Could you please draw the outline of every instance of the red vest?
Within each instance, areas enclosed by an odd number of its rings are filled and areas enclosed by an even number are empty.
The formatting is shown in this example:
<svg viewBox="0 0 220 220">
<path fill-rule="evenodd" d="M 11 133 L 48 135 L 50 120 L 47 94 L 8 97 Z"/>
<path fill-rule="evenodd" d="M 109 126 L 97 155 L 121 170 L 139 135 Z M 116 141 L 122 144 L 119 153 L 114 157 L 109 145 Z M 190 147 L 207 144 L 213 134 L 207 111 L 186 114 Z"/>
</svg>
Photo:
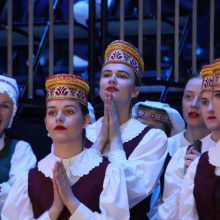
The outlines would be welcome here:
<svg viewBox="0 0 220 220">
<path fill-rule="evenodd" d="M 206 152 L 201 155 L 197 168 L 195 179 L 194 194 L 196 205 L 198 215 L 200 220 L 220 220 L 220 177 L 215 175 L 215 167 L 209 163 L 208 158 L 208 152 Z"/>
<path fill-rule="evenodd" d="M 106 169 L 109 163 L 108 161 L 104 161 L 97 167 L 96 167 L 89 172 L 89 174 L 85 175 L 79 179 L 79 181 L 75 183 L 72 187 L 73 194 L 77 197 L 76 198 L 86 206 L 93 211 L 96 211 L 100 213 L 99 204 L 99 198 L 101 193 L 103 189 L 103 184 L 105 176 Z M 53 188 L 52 181 L 49 177 L 45 177 L 45 175 L 36 168 L 34 168 L 29 171 L 28 182 L 28 192 L 31 203 L 33 208 L 34 218 L 38 218 L 40 215 L 51 207 L 53 200 Z M 70 213 L 65 206 L 58 220 L 64 220 L 69 219 Z"/>
<path fill-rule="evenodd" d="M 152 196 L 149 196 L 143 200 L 135 206 L 130 210 L 130 220 L 147 220 L 148 218 L 146 215 L 150 208 L 150 197 Z M 123 144 L 126 155 L 127 159 L 128 158 L 140 142 L 146 134 L 151 128 L 152 127 L 147 126 L 140 134 L 131 140 Z M 93 143 L 87 139 L 86 139 L 85 143 L 85 147 L 89 148 L 90 147 L 91 147 Z"/>
</svg>

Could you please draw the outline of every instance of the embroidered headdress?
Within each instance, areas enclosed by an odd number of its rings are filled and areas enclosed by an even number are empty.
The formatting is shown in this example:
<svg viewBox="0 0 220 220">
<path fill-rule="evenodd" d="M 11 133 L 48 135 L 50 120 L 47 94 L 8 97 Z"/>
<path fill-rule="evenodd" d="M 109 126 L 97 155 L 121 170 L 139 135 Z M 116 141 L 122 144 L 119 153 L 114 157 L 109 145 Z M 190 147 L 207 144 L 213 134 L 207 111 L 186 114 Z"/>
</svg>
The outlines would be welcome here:
<svg viewBox="0 0 220 220">
<path fill-rule="evenodd" d="M 1 75 L 0 76 L 0 93 L 7 93 L 13 102 L 13 112 L 9 123 L 8 128 L 10 128 L 12 124 L 14 116 L 15 116 L 17 109 L 17 103 L 19 96 L 19 92 L 17 83 L 15 79 L 13 78 Z"/>
<path fill-rule="evenodd" d="M 148 100 L 143 102 L 139 102 L 134 105 L 132 109 L 132 116 L 136 118 L 141 118 L 165 123 L 171 126 L 171 136 L 176 134 L 182 131 L 185 127 L 185 123 L 182 117 L 178 111 L 173 108 L 172 108 L 168 105 L 170 104 L 153 101 L 148 101 Z"/>
<path fill-rule="evenodd" d="M 202 67 L 200 73 L 201 77 L 203 78 L 202 87 L 202 91 L 207 90 L 211 90 L 214 82 L 213 73 L 213 71 L 211 65 L 205 65 L 203 66 Z"/>
<path fill-rule="evenodd" d="M 220 58 L 215 59 L 211 64 L 211 66 L 213 73 L 214 83 L 220 83 Z"/>
<path fill-rule="evenodd" d="M 110 63 L 120 63 L 124 64 L 128 66 L 135 72 L 140 80 L 144 71 L 144 64 L 142 56 L 138 49 L 136 48 L 131 44 L 125 41 L 121 40 L 117 40 L 112 42 L 107 46 L 104 57 L 104 62 L 103 66 Z"/>
<path fill-rule="evenodd" d="M 66 74 L 62 73 L 64 74 L 57 74 L 49 76 L 46 81 L 45 85 L 47 92 L 47 100 L 62 99 L 72 99 L 83 104 L 87 106 L 88 100 L 89 88 L 90 90 L 89 85 L 87 81 L 85 81 L 82 77 L 70 74 Z"/>
</svg>

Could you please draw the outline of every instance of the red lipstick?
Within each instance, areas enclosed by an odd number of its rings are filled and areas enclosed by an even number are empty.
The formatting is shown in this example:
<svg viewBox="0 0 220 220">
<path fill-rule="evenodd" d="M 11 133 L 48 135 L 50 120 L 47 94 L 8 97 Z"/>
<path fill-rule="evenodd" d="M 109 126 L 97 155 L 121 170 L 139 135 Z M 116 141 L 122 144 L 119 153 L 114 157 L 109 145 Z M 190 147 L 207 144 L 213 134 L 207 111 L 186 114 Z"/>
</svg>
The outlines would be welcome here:
<svg viewBox="0 0 220 220">
<path fill-rule="evenodd" d="M 191 119 L 197 118 L 201 115 L 196 112 L 189 112 L 188 114 L 189 118 L 193 118 Z"/>
<path fill-rule="evenodd" d="M 217 118 L 214 116 L 209 116 L 208 118 L 209 120 L 213 120 Z"/>
<path fill-rule="evenodd" d="M 63 130 L 67 129 L 63 126 L 59 125 L 55 127 L 54 130 Z"/>
<path fill-rule="evenodd" d="M 115 92 L 119 91 L 116 87 L 110 86 L 105 89 L 109 92 Z"/>
</svg>

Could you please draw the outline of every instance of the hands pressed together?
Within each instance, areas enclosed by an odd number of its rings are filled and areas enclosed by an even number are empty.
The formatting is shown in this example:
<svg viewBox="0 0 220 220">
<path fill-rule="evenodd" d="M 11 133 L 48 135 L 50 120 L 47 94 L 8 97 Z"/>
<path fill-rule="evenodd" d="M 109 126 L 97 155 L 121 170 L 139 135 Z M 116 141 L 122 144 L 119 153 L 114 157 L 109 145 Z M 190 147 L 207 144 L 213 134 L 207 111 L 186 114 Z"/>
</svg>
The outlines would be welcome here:
<svg viewBox="0 0 220 220">
<path fill-rule="evenodd" d="M 110 144 L 110 151 L 112 151 L 118 149 L 123 149 L 123 146 L 121 136 L 119 119 L 117 107 L 112 93 L 106 92 L 104 102 L 104 115 L 102 125 L 99 136 L 98 136 L 96 141 L 93 146 L 95 148 L 101 152 L 103 152 L 105 148 L 108 143 Z"/>
<path fill-rule="evenodd" d="M 72 192 L 71 185 L 68 178 L 63 164 L 62 161 L 57 161 L 54 167 L 53 172 L 53 177 L 52 182 L 53 180 L 54 198 L 53 203 L 49 211 L 50 218 L 54 220 L 54 219 L 58 219 L 58 218 L 62 211 L 65 205 L 67 207 L 71 214 L 75 212 L 80 203 L 77 199 Z"/>
</svg>

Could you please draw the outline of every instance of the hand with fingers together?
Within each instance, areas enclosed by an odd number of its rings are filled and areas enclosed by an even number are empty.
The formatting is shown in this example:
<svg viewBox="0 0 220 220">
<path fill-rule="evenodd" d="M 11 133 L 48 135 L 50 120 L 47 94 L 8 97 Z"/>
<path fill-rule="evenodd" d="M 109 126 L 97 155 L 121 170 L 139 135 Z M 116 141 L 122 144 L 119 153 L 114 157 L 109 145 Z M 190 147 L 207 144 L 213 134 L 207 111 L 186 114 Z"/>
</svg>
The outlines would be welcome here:
<svg viewBox="0 0 220 220">
<path fill-rule="evenodd" d="M 192 147 L 191 147 L 187 150 L 185 158 L 184 170 L 184 173 L 186 173 L 188 168 L 193 161 L 200 155 L 200 153 Z"/>
<path fill-rule="evenodd" d="M 106 92 L 104 100 L 104 115 L 101 128 L 100 133 L 92 147 L 102 153 L 109 142 L 110 146 L 110 150 L 120 149 L 124 149 L 123 148 L 121 137 L 120 127 L 117 109 L 112 93 Z"/>
<path fill-rule="evenodd" d="M 70 183 L 66 173 L 66 171 L 62 162 L 63 161 L 58 161 L 58 163 L 57 161 L 53 170 L 53 177 L 54 195 L 54 199 L 53 204 L 50 210 L 51 210 L 52 215 L 54 212 L 55 214 L 59 213 L 60 214 L 64 206 L 65 205 L 70 212 L 71 214 L 75 212 L 80 203 L 74 195 L 72 191 Z M 53 211 L 56 210 L 58 211 Z"/>
<path fill-rule="evenodd" d="M 115 103 L 114 97 L 113 97 L 112 93 L 107 93 L 106 96 L 106 105 L 108 116 L 108 123 L 109 135 L 110 151 L 112 151 L 116 149 L 123 149 L 123 146 L 121 136 L 119 120 L 117 107 Z"/>
<path fill-rule="evenodd" d="M 52 180 L 53 184 L 54 198 L 53 203 L 49 211 L 49 215 L 52 220 L 57 219 L 62 211 L 64 207 L 64 206 L 63 202 L 59 194 L 57 186 L 55 182 L 54 177 Z M 54 169 L 53 172 L 54 174 Z"/>
</svg>

